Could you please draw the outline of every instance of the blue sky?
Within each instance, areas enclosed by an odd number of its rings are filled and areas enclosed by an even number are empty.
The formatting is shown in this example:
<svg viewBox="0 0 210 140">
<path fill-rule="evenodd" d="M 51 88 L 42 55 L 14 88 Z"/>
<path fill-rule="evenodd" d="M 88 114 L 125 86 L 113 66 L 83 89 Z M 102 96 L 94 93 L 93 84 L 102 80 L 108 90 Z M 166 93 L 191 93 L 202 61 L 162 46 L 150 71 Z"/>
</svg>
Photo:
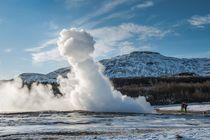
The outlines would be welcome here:
<svg viewBox="0 0 210 140">
<path fill-rule="evenodd" d="M 210 0 L 121 0 L 0 0 L 0 79 L 5 79 L 10 78 L 24 72 L 32 72 L 47 73 L 61 67 L 68 65 L 64 59 L 59 55 L 56 44 L 59 33 L 63 28 L 84 28 L 93 35 L 96 41 L 95 50 L 93 57 L 97 60 L 114 56 L 128 53 L 132 51 L 139 50 L 155 51 L 168 56 L 193 58 L 191 57 L 205 57 L 210 58 Z"/>
</svg>

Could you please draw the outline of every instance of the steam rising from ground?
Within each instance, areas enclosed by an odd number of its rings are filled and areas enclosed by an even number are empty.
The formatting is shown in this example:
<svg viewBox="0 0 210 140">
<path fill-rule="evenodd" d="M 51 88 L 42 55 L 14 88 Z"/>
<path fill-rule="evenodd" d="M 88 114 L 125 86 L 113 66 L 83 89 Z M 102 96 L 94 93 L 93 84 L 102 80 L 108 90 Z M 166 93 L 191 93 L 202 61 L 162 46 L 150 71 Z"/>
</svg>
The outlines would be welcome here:
<svg viewBox="0 0 210 140">
<path fill-rule="evenodd" d="M 23 86 L 22 80 L 20 78 L 16 78 L 14 81 L 3 83 L 0 84 L 0 112 L 17 112 L 30 111 L 49 110 L 53 109 L 58 110 L 65 110 L 64 106 L 60 106 L 61 100 L 64 100 L 62 99 L 58 99 L 58 98 L 54 96 L 51 85 L 43 85 L 41 84 L 37 85 L 36 83 L 32 84 L 31 88 L 30 90 L 27 86 Z"/>
<path fill-rule="evenodd" d="M 153 110 L 149 103 L 145 99 L 144 97 L 140 97 L 135 99 L 122 95 L 119 91 L 114 90 L 107 77 L 102 74 L 101 68 L 102 66 L 94 62 L 94 61 L 91 55 L 94 51 L 94 46 L 95 42 L 92 36 L 83 30 L 72 29 L 66 30 L 65 29 L 60 33 L 60 37 L 58 41 L 59 50 L 62 56 L 65 56 L 72 67 L 71 73 L 69 73 L 67 78 L 59 77 L 57 81 L 61 84 L 59 88 L 63 96 L 61 97 L 55 97 L 51 89 L 52 89 L 50 85 L 32 85 L 31 91 L 26 87 L 21 88 L 22 82 L 20 79 L 13 82 L 5 83 L 0 85 L 0 111 L 24 111 L 47 110 L 82 110 L 102 112 L 130 112 L 149 113 L 153 111 Z"/>
</svg>

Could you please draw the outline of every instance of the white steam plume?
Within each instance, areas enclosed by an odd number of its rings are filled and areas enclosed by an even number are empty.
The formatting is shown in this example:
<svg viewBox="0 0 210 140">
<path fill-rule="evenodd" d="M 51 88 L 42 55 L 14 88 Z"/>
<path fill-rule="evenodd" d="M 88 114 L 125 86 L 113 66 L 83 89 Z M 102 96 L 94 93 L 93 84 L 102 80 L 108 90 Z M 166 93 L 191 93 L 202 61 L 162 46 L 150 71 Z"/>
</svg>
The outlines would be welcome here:
<svg viewBox="0 0 210 140">
<path fill-rule="evenodd" d="M 15 81 L 4 83 L 0 83 L 0 112 L 11 112 L 32 111 L 55 110 L 64 111 L 81 110 L 101 112 L 126 112 L 145 113 L 149 113 L 153 112 L 153 109 L 144 97 L 139 97 L 135 99 L 123 95 L 118 91 L 114 90 L 113 86 L 110 83 L 109 79 L 102 74 L 104 72 L 100 71 L 101 65 L 95 63 L 91 55 L 94 51 L 94 46 L 95 42 L 92 36 L 83 30 L 72 29 L 66 30 L 65 29 L 60 33 L 60 37 L 58 41 L 59 50 L 62 56 L 66 56 L 69 62 L 72 67 L 71 73 L 69 73 L 67 78 L 59 77 L 58 81 L 60 85 L 59 90 L 64 95 L 60 97 L 54 96 L 51 85 L 33 84 L 30 90 L 25 86 L 22 87 L 22 81 L 20 78 L 16 78 Z"/>
<path fill-rule="evenodd" d="M 78 30 L 74 29 L 64 30 L 60 33 L 60 37 L 58 43 L 60 53 L 67 58 L 72 67 L 72 73 L 68 75 L 67 79 L 60 78 L 60 91 L 69 97 L 72 109 L 81 110 L 97 111 L 114 112 L 151 112 L 152 108 L 148 102 L 147 103 L 144 97 L 140 97 L 136 99 L 131 98 L 123 95 L 118 91 L 114 90 L 109 81 L 99 70 L 99 65 L 93 61 L 93 59 L 90 55 L 94 50 L 94 41 L 92 36 L 83 30 Z"/>
</svg>

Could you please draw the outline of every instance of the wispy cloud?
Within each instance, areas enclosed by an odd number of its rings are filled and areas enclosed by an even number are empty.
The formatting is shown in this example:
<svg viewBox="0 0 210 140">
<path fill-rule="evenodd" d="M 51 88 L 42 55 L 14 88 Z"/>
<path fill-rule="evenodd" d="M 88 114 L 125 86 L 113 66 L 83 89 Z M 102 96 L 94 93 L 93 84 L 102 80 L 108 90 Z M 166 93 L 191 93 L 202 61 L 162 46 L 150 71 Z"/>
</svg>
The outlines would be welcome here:
<svg viewBox="0 0 210 140">
<path fill-rule="evenodd" d="M 8 48 L 3 51 L 7 53 L 13 52 L 12 51 L 12 49 L 10 48 Z"/>
<path fill-rule="evenodd" d="M 115 26 L 105 27 L 92 29 L 88 30 L 89 31 L 96 41 L 95 47 L 95 51 L 93 55 L 94 58 L 99 59 L 106 58 L 108 53 L 113 52 L 114 52 L 114 55 L 118 55 L 122 54 L 129 53 L 136 50 L 147 50 L 151 49 L 151 46 L 146 44 L 139 46 L 135 46 L 136 42 L 141 42 L 141 43 L 138 44 L 143 44 L 142 42 L 146 42 L 154 38 L 156 39 L 160 39 L 166 36 L 170 31 L 166 30 L 162 30 L 156 27 L 141 25 L 130 23 L 125 23 Z M 33 62 L 38 63 L 52 60 L 55 61 L 59 61 L 65 59 L 60 56 L 60 55 L 56 46 L 47 51 L 43 50 L 45 48 L 51 44 L 54 44 L 56 40 L 54 39 L 50 39 L 52 40 L 47 41 L 40 46 L 40 47 L 29 49 L 26 51 L 31 52 Z"/>
<path fill-rule="evenodd" d="M 81 26 L 86 23 L 91 22 L 90 20 L 96 17 L 101 16 L 110 12 L 118 6 L 124 3 L 128 2 L 128 0 L 113 0 L 111 1 L 107 2 L 109 3 L 103 3 L 102 6 L 100 6 L 97 10 L 87 14 L 87 15 L 84 16 L 80 18 L 73 21 L 73 24 L 75 24 L 79 26 Z"/>
<path fill-rule="evenodd" d="M 164 31 L 155 27 L 142 25 L 139 25 L 131 23 L 126 23 L 116 26 L 106 27 L 89 30 L 92 36 L 93 35 L 97 42 L 95 46 L 96 50 L 94 53 L 94 57 L 104 56 L 105 57 L 107 52 L 113 51 L 122 47 L 130 46 L 129 47 L 129 48 L 134 47 L 133 43 L 131 41 L 127 42 L 128 40 L 132 40 L 136 42 L 146 42 L 150 39 L 155 38 L 159 38 L 159 39 L 164 37 L 171 31 Z"/>
<path fill-rule="evenodd" d="M 74 25 L 80 27 L 85 27 L 92 28 L 101 23 L 104 23 L 109 20 L 116 19 L 129 19 L 135 17 L 135 12 L 133 12 L 137 9 L 143 9 L 148 8 L 154 6 L 154 2 L 151 0 L 147 1 L 125 0 L 114 0 L 110 1 L 104 1 L 101 6 L 93 12 L 88 13 L 80 18 L 76 19 L 73 22 L 72 20 L 72 25 Z M 125 6 L 126 5 L 130 5 L 126 8 L 116 11 L 114 10 L 121 6 L 123 6 L 121 5 Z"/>
<path fill-rule="evenodd" d="M 107 16 L 106 16 L 99 20 L 99 21 L 104 22 L 104 21 L 118 18 L 119 19 L 120 18 L 125 19 L 129 19 L 135 16 L 135 14 L 131 13 L 130 10 L 126 10 L 128 11 L 123 11 L 115 12 L 111 14 L 110 14 Z"/>
<path fill-rule="evenodd" d="M 117 26 L 106 27 L 98 28 L 90 30 L 91 33 L 94 37 L 99 38 L 103 38 L 104 41 L 108 42 L 119 41 L 125 39 L 129 39 L 127 38 L 132 37 L 136 35 L 140 40 L 146 40 L 153 37 L 160 38 L 164 37 L 169 31 L 162 31 L 161 29 L 151 26 L 141 25 L 130 23 L 124 23 Z"/>
<path fill-rule="evenodd" d="M 49 61 L 59 61 L 63 60 L 63 59 L 59 53 L 58 49 L 56 48 L 54 48 L 48 51 L 43 51 L 30 54 L 32 55 L 32 59 L 34 63 L 39 63 Z"/>
<path fill-rule="evenodd" d="M 128 54 L 134 51 L 138 51 L 140 49 L 135 47 L 134 46 L 133 42 L 126 41 L 121 43 L 122 47 L 120 47 L 119 51 L 120 49 L 120 55 L 127 54 Z"/>
<path fill-rule="evenodd" d="M 67 8 L 78 8 L 82 6 L 83 5 L 87 4 L 87 3 L 91 1 L 85 0 L 64 0 L 64 2 Z"/>
<path fill-rule="evenodd" d="M 30 53 L 32 57 L 33 63 L 39 63 L 52 60 L 55 61 L 60 61 L 62 59 L 57 49 L 57 38 L 52 38 L 54 39 L 50 39 L 40 45 L 40 46 L 32 48 L 25 49 L 25 51 Z"/>
<path fill-rule="evenodd" d="M 144 1 L 144 2 L 137 5 L 136 8 L 142 9 L 154 6 L 154 2 L 152 1 Z"/>
<path fill-rule="evenodd" d="M 26 52 L 40 52 L 42 50 L 51 46 L 55 46 L 56 44 L 57 39 L 55 38 L 56 39 L 52 39 L 48 40 L 40 45 L 40 46 L 32 48 L 25 49 Z"/>
<path fill-rule="evenodd" d="M 114 0 L 112 1 L 111 1 L 105 4 L 95 12 L 91 14 L 91 15 L 95 17 L 95 16 L 99 16 L 107 13 L 111 11 L 118 6 L 128 1 L 126 0 Z"/>
<path fill-rule="evenodd" d="M 204 25 L 210 24 L 210 14 L 203 16 L 195 15 L 191 17 L 188 21 L 191 25 L 199 28 L 203 28 L 206 26 Z"/>
</svg>

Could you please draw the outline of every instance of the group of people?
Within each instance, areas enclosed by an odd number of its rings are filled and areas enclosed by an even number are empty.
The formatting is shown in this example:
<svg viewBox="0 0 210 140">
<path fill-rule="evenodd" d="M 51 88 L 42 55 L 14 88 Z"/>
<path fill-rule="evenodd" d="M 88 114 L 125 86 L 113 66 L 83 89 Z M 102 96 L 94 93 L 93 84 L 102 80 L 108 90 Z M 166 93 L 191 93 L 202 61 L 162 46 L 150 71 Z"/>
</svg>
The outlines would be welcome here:
<svg viewBox="0 0 210 140">
<path fill-rule="evenodd" d="M 187 108 L 188 104 L 186 102 L 182 102 L 181 107 L 181 111 L 183 111 L 187 112 Z"/>
</svg>

